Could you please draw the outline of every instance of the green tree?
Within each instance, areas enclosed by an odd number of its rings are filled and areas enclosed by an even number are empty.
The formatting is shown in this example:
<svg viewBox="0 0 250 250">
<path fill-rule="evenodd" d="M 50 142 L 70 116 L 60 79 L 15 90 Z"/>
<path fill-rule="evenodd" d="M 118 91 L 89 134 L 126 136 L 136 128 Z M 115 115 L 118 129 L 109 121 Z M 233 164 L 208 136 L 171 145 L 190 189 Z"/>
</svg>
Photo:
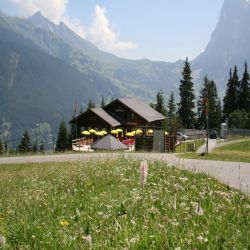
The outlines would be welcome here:
<svg viewBox="0 0 250 250">
<path fill-rule="evenodd" d="M 199 99 L 197 103 L 198 117 L 198 126 L 201 128 L 207 128 L 207 114 L 208 116 L 208 124 L 209 128 L 219 128 L 220 126 L 220 121 L 219 121 L 221 114 L 220 108 L 220 104 L 218 96 L 216 84 L 214 81 L 210 81 L 206 75 L 203 81 L 203 85 L 200 91 L 200 94 Z"/>
<path fill-rule="evenodd" d="M 76 135 L 76 123 L 71 123 L 70 125 L 70 129 L 68 137 L 69 142 L 68 140 L 68 142 L 69 148 L 72 149 L 72 140 L 77 139 L 77 136 L 78 132 Z M 75 117 L 73 114 L 72 121 Z"/>
<path fill-rule="evenodd" d="M 166 116 L 165 102 L 164 97 L 162 89 L 161 91 L 157 92 L 156 98 L 156 102 L 155 109 L 157 111 L 163 115 Z"/>
<path fill-rule="evenodd" d="M 102 97 L 101 103 L 101 107 L 102 109 L 105 105 L 105 101 L 104 97 Z"/>
<path fill-rule="evenodd" d="M 87 107 L 88 110 L 92 108 L 95 108 L 96 106 L 94 102 L 93 102 L 91 98 L 90 97 Z"/>
<path fill-rule="evenodd" d="M 21 153 L 31 152 L 30 137 L 28 133 L 28 130 L 26 129 L 23 134 L 21 141 L 21 142 L 18 147 L 18 151 Z"/>
<path fill-rule="evenodd" d="M 167 104 L 167 114 L 169 118 L 174 116 L 176 113 L 176 104 L 175 100 L 174 93 L 172 90 L 170 96 L 168 103 Z"/>
<path fill-rule="evenodd" d="M 246 62 L 244 66 L 245 68 L 242 79 L 240 83 L 239 103 L 239 108 L 242 109 L 246 110 L 249 114 L 250 112 L 250 76 L 249 76 L 247 63 Z"/>
<path fill-rule="evenodd" d="M 0 141 L 0 154 L 4 153 L 3 152 L 3 145 L 1 139 Z"/>
<path fill-rule="evenodd" d="M 173 90 L 170 95 L 169 102 L 168 100 L 167 107 L 167 125 L 169 133 L 172 134 L 176 129 L 176 131 L 179 130 L 179 126 L 180 122 L 176 114 L 176 104 Z M 178 128 L 175 127 L 177 126 Z"/>
<path fill-rule="evenodd" d="M 56 151 L 64 151 L 68 149 L 69 148 L 68 139 L 68 135 L 66 125 L 64 121 L 61 121 L 59 128 L 58 136 L 56 146 Z"/>
<path fill-rule="evenodd" d="M 32 150 L 34 153 L 37 152 L 37 147 L 35 142 L 32 146 Z"/>
<path fill-rule="evenodd" d="M 248 123 L 250 118 L 249 114 L 243 109 L 239 110 L 236 110 L 231 113 L 230 112 L 229 119 L 229 127 L 232 128 L 239 128 L 243 129 L 247 128 Z"/>
<path fill-rule="evenodd" d="M 192 73 L 190 65 L 190 64 L 187 57 L 184 63 L 184 65 L 182 73 L 182 79 L 180 80 L 180 84 L 179 89 L 180 99 L 178 113 L 184 127 L 185 128 L 194 128 L 195 120 L 195 114 L 193 109 L 195 108 L 195 97 L 193 87 L 192 77 L 191 75 Z"/>
<path fill-rule="evenodd" d="M 238 74 L 237 66 L 235 66 L 233 74 L 232 73 L 231 68 L 230 70 L 230 76 L 228 80 L 226 92 L 224 99 L 224 104 L 223 111 L 224 117 L 229 117 L 230 114 L 234 111 L 238 109 L 239 109 L 239 88 L 240 84 Z"/>
</svg>

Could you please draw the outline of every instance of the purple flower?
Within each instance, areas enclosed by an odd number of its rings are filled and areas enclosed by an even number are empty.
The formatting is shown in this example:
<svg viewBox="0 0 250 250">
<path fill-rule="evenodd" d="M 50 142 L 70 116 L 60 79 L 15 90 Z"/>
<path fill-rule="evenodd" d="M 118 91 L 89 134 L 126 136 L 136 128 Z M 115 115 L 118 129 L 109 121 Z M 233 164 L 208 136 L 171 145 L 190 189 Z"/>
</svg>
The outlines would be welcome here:
<svg viewBox="0 0 250 250">
<path fill-rule="evenodd" d="M 140 172 L 141 182 L 142 192 L 144 189 L 144 187 L 147 181 L 148 171 L 148 165 L 146 160 L 142 160 L 144 161 L 141 161 L 140 168 Z"/>
</svg>

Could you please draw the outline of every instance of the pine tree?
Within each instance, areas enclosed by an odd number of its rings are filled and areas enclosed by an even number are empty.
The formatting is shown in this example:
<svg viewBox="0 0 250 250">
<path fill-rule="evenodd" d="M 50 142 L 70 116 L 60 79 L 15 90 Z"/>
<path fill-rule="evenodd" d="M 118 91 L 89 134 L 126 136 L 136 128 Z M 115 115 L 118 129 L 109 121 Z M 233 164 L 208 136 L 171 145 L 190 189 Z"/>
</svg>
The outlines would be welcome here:
<svg viewBox="0 0 250 250">
<path fill-rule="evenodd" d="M 3 145 L 1 139 L 0 141 L 0 154 L 4 153 L 3 152 Z"/>
<path fill-rule="evenodd" d="M 168 126 L 168 131 L 169 131 L 171 135 L 175 129 L 175 125 L 177 124 L 176 106 L 174 94 L 173 90 L 170 95 L 170 98 L 167 105 L 167 110 Z"/>
<path fill-rule="evenodd" d="M 70 128 L 69 134 L 68 137 L 68 141 L 69 139 L 68 144 L 70 149 L 72 149 L 72 140 L 77 139 L 76 128 L 76 123 L 71 123 Z M 75 117 L 73 114 L 72 121 Z"/>
<path fill-rule="evenodd" d="M 187 57 L 184 63 L 184 67 L 182 73 L 182 77 L 184 78 L 180 80 L 180 84 L 179 89 L 180 99 L 179 108 L 178 110 L 179 116 L 182 121 L 184 128 L 192 128 L 194 127 L 195 119 L 195 114 L 193 110 L 195 108 L 195 104 L 194 100 L 195 98 L 194 94 L 192 78 L 191 73 L 192 73 L 190 65 L 190 64 Z"/>
<path fill-rule="evenodd" d="M 200 94 L 199 99 L 197 103 L 198 115 L 198 124 L 200 128 L 207 128 L 207 113 L 208 115 L 208 124 L 209 128 L 219 128 L 220 126 L 219 121 L 220 113 L 219 115 L 220 109 L 220 105 L 217 92 L 217 88 L 216 85 L 214 81 L 210 81 L 207 76 L 206 76 L 203 81 L 203 85 L 200 91 Z"/>
<path fill-rule="evenodd" d="M 91 98 L 90 97 L 87 107 L 88 110 L 92 108 L 95 108 L 96 106 L 94 102 L 93 102 Z"/>
<path fill-rule="evenodd" d="M 59 129 L 57 141 L 56 146 L 56 151 L 64 151 L 68 149 L 69 148 L 68 143 L 68 135 L 66 125 L 64 121 L 63 120 L 60 124 Z"/>
<path fill-rule="evenodd" d="M 176 105 L 175 100 L 174 93 L 175 92 L 171 91 L 170 98 L 167 105 L 167 112 L 168 118 L 173 117 L 175 115 L 176 111 Z"/>
<path fill-rule="evenodd" d="M 105 105 L 105 102 L 104 97 L 102 97 L 101 103 L 101 107 L 102 109 Z"/>
<path fill-rule="evenodd" d="M 26 129 L 23 134 L 21 142 L 18 147 L 18 151 L 22 153 L 30 152 L 31 151 L 30 138 L 29 133 L 28 135 L 28 130 Z"/>
<path fill-rule="evenodd" d="M 237 71 L 237 67 L 235 66 L 233 74 L 230 68 L 230 77 L 227 84 L 227 88 L 226 93 L 224 99 L 224 104 L 223 111 L 224 117 L 229 117 L 230 114 L 234 111 L 238 109 L 239 109 L 239 87 L 240 85 Z"/>
<path fill-rule="evenodd" d="M 163 115 L 166 116 L 165 102 L 164 98 L 163 91 L 159 91 L 156 96 L 156 105 L 155 107 L 156 111 L 157 111 Z"/>
<path fill-rule="evenodd" d="M 240 83 L 239 103 L 239 108 L 242 109 L 243 109 L 249 113 L 250 113 L 250 76 L 249 76 L 247 63 L 244 64 L 245 68 L 242 79 Z"/>
</svg>

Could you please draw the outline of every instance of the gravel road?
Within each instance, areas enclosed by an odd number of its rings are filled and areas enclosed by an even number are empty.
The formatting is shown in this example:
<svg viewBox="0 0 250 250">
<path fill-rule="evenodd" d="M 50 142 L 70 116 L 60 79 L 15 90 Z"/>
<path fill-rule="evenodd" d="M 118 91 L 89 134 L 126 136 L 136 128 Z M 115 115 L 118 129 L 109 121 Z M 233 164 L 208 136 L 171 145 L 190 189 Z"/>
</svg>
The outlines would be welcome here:
<svg viewBox="0 0 250 250">
<path fill-rule="evenodd" d="M 220 181 L 230 186 L 241 190 L 245 192 L 250 193 L 250 163 L 225 162 L 219 161 L 196 160 L 192 159 L 188 159 L 180 158 L 174 154 L 144 153 L 82 153 L 80 154 L 49 155 L 34 156 L 12 157 L 0 158 L 0 164 L 31 163 L 53 162 L 76 161 L 86 161 L 96 159 L 108 159 L 121 157 L 128 158 L 132 158 L 152 160 L 159 160 L 171 165 L 184 169 L 196 172 L 203 172 L 208 174 L 214 177 Z"/>
</svg>

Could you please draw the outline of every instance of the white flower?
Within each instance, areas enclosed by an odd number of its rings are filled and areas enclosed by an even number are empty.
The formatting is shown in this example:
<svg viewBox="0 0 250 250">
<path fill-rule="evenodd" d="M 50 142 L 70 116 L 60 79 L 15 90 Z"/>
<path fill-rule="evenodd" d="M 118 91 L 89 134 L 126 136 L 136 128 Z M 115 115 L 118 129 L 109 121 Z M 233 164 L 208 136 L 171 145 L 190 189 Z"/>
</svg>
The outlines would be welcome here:
<svg viewBox="0 0 250 250">
<path fill-rule="evenodd" d="M 175 195 L 173 205 L 173 209 L 176 210 L 177 209 L 177 205 L 176 202 L 177 204 L 176 199 L 176 193 Z"/>
<path fill-rule="evenodd" d="M 1 249 L 5 248 L 6 244 L 6 240 L 4 236 L 0 235 L 0 247 Z"/>
<path fill-rule="evenodd" d="M 85 238 L 85 239 L 88 244 L 90 249 L 92 249 L 92 239 L 91 235 L 87 235 Z"/>
<path fill-rule="evenodd" d="M 196 204 L 195 213 L 200 216 L 204 214 L 204 211 L 201 206 L 200 203 L 196 203 L 195 206 Z"/>
</svg>

